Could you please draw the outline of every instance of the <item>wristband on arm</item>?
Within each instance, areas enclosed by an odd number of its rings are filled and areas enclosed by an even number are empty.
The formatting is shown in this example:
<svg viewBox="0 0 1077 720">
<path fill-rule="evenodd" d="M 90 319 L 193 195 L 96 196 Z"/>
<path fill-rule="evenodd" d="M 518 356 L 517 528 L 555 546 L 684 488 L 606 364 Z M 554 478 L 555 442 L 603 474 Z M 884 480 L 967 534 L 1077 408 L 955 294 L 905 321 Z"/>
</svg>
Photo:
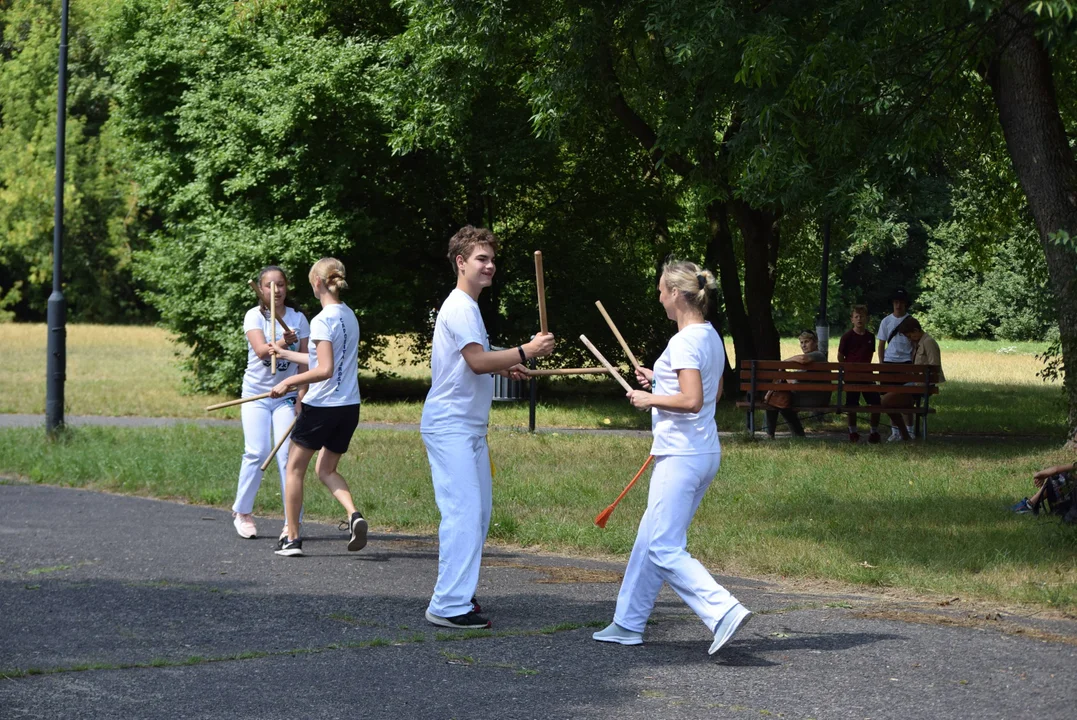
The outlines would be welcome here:
<svg viewBox="0 0 1077 720">
<path fill-rule="evenodd" d="M 521 359 L 521 363 L 526 364 L 528 360 L 527 356 L 521 345 L 517 347 Z"/>
</svg>

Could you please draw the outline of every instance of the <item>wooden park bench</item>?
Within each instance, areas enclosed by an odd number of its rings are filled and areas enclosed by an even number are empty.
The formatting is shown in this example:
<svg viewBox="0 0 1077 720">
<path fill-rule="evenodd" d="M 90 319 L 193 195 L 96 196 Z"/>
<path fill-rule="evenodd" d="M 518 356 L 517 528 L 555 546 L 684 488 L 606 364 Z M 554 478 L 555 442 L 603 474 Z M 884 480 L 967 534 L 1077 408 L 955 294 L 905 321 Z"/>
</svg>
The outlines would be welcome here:
<svg viewBox="0 0 1077 720">
<path fill-rule="evenodd" d="M 922 426 L 921 437 L 927 438 L 927 416 L 937 411 L 929 405 L 931 397 L 939 392 L 937 379 L 940 367 L 931 365 L 815 362 L 806 365 L 793 361 L 747 360 L 741 363 L 741 387 L 748 392 L 747 400 L 736 402 L 737 409 L 746 409 L 748 431 L 755 435 L 755 410 L 781 409 L 818 414 L 855 412 L 862 414 L 898 412 L 904 415 L 916 415 Z M 921 400 L 917 407 L 897 408 L 878 405 L 862 405 L 855 408 L 845 406 L 845 399 L 848 392 L 900 393 L 917 397 Z M 764 403 L 764 397 L 768 391 L 808 392 L 829 392 L 833 404 L 821 403 L 811 406 L 792 406 L 783 409 Z"/>
</svg>

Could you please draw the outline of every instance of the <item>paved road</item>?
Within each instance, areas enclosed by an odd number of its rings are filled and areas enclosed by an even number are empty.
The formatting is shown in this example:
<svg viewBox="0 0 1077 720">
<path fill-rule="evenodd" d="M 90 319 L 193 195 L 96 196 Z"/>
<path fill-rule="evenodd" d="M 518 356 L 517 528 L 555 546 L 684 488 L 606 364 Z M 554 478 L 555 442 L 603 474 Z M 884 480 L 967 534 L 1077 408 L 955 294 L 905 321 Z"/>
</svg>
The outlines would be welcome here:
<svg viewBox="0 0 1077 720">
<path fill-rule="evenodd" d="M 225 511 L 175 503 L 10 482 L 0 487 L 0 718 L 477 718 L 1038 718 L 1074 718 L 1077 699 L 1077 622 L 970 618 L 968 610 L 887 602 L 880 597 L 801 594 L 760 581 L 720 577 L 758 616 L 716 657 L 707 656 L 708 632 L 669 590 L 664 590 L 642 648 L 593 643 L 589 634 L 612 615 L 621 565 L 496 548 L 487 553 L 478 597 L 496 625 L 477 637 L 435 631 L 421 616 L 437 570 L 434 538 L 378 533 L 376 523 L 366 550 L 348 554 L 345 536 L 332 526 L 305 525 L 305 558 L 280 558 L 272 553 L 275 539 L 239 540 Z M 263 519 L 259 528 L 276 536 L 280 520 Z"/>
</svg>

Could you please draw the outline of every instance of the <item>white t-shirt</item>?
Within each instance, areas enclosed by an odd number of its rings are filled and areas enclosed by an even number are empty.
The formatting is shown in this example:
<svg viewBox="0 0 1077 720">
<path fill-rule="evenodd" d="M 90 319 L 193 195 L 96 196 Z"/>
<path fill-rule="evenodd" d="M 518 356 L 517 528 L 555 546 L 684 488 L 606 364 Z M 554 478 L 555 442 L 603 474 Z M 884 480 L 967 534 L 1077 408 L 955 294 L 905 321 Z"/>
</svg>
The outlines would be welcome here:
<svg viewBox="0 0 1077 720">
<path fill-rule="evenodd" d="M 297 373 L 297 365 L 282 358 L 277 358 L 277 376 L 272 375 L 270 369 L 271 359 L 259 359 L 248 339 L 248 352 L 247 365 L 242 384 L 242 396 L 247 397 L 267 392 L 280 381 Z M 297 352 L 301 340 L 310 336 L 310 328 L 304 315 L 294 308 L 286 307 L 283 318 L 288 327 L 295 331 L 298 337 L 298 342 L 289 347 Z M 246 313 L 243 326 L 244 335 L 251 330 L 261 330 L 268 344 L 271 337 L 270 319 L 262 313 L 260 306 L 256 306 Z M 283 336 L 283 329 L 278 321 L 274 321 L 277 339 Z M 292 397 L 296 394 L 292 392 L 287 396 Z"/>
<path fill-rule="evenodd" d="M 721 338 L 709 322 L 690 325 L 673 336 L 654 367 L 652 392 L 657 395 L 675 395 L 681 391 L 676 371 L 686 369 L 699 370 L 702 382 L 704 403 L 699 413 L 672 412 L 652 407 L 652 431 L 654 439 L 650 453 L 655 456 L 672 455 L 699 455 L 720 452 L 720 447 L 715 418 L 718 387 L 725 367 L 725 351 Z"/>
<path fill-rule="evenodd" d="M 884 361 L 903 363 L 912 361 L 913 345 L 904 334 L 895 334 L 891 340 L 890 335 L 899 324 L 909 316 L 907 313 L 899 318 L 891 314 L 884 318 L 880 323 L 876 339 L 887 343 L 884 354 Z"/>
<path fill-rule="evenodd" d="M 336 407 L 360 404 L 358 381 L 357 350 L 360 332 L 355 313 L 343 302 L 325 307 L 310 323 L 310 338 L 308 343 L 309 369 L 317 368 L 317 341 L 330 341 L 333 353 L 333 375 L 325 381 L 311 384 L 302 402 L 313 407 Z"/>
<path fill-rule="evenodd" d="M 423 433 L 449 433 L 486 434 L 494 388 L 493 375 L 474 373 L 467 364 L 461 352 L 464 347 L 472 343 L 479 343 L 486 351 L 490 350 L 489 340 L 477 302 L 461 289 L 454 289 L 440 308 L 435 324 L 432 351 L 432 384 L 423 407 L 421 429 Z"/>
</svg>

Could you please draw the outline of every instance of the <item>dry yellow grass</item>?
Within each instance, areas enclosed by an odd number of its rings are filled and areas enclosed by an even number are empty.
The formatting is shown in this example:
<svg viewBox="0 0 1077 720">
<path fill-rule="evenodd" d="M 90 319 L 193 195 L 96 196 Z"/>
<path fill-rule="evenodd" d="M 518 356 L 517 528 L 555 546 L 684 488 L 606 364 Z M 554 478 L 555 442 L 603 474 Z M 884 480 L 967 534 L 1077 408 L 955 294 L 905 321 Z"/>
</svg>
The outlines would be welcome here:
<svg viewBox="0 0 1077 720">
<path fill-rule="evenodd" d="M 231 398 L 221 395 L 186 394 L 178 363 L 183 350 L 162 327 L 69 325 L 67 381 L 65 388 L 66 412 L 73 415 L 147 416 L 166 417 L 206 417 L 204 406 Z M 979 386 L 1044 386 L 1036 374 L 1042 365 L 1035 355 L 1043 346 L 1029 343 L 1009 345 L 989 342 L 942 341 L 943 362 L 949 380 Z M 46 327 L 41 324 L 5 324 L 0 326 L 7 346 L 13 350 L 12 381 L 0 388 L 0 413 L 44 413 L 46 346 Z M 389 371 L 406 380 L 422 380 L 430 376 L 427 362 L 414 363 L 406 338 L 392 338 L 385 359 L 362 373 L 361 386 L 378 371 Z M 366 403 L 363 420 L 387 422 L 418 422 L 418 403 Z M 595 426 L 594 418 L 580 418 L 580 408 L 542 408 L 542 425 Z M 493 422 L 500 425 L 526 425 L 526 408 L 523 403 L 495 404 Z M 631 410 L 625 407 L 624 416 L 611 417 L 612 427 L 632 427 Z M 783 357 L 800 351 L 794 339 L 782 342 Z M 237 418 L 237 408 L 214 412 L 213 417 Z M 614 411 L 606 405 L 598 411 L 602 421 Z M 837 337 L 831 341 L 830 359 L 836 356 Z M 1014 351 L 1000 354 L 995 349 L 1010 346 Z M 727 348 L 731 358 L 733 349 L 730 343 Z"/>
<path fill-rule="evenodd" d="M 184 394 L 182 374 L 178 365 L 182 348 L 171 341 L 169 333 L 161 328 L 136 326 L 67 325 L 67 361 L 65 391 L 65 413 L 76 415 L 183 417 L 202 417 L 205 405 L 230 399 L 222 395 L 198 395 Z M 0 324 L 6 345 L 13 351 L 11 369 L 12 382 L 0 386 L 0 413 L 43 414 L 45 404 L 47 330 L 42 324 Z"/>
</svg>

